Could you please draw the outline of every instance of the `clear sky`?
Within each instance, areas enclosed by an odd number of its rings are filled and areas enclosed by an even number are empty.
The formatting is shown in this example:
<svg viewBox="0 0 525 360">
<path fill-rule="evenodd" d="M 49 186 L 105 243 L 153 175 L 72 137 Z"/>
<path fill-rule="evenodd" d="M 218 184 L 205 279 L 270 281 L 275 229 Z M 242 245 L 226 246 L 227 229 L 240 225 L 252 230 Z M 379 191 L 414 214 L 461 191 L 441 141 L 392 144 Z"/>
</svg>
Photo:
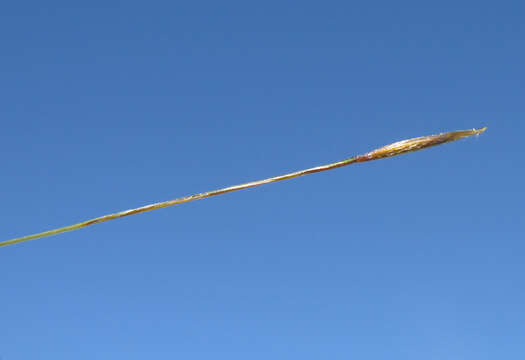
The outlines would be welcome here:
<svg viewBox="0 0 525 360">
<path fill-rule="evenodd" d="M 525 331 L 525 241 L 523 141 L 525 92 L 525 6 L 522 1 L 296 1 L 81 1 L 11 1 L 0 6 L 0 63 L 1 241 L 121 210 L 336 161 L 402 139 L 453 130 L 490 127 L 482 136 L 395 158 L 353 166 L 96 225 L 86 229 L 0 249 L 0 356 L 1 360 L 68 359 L 418 359 L 523 359 Z"/>
</svg>

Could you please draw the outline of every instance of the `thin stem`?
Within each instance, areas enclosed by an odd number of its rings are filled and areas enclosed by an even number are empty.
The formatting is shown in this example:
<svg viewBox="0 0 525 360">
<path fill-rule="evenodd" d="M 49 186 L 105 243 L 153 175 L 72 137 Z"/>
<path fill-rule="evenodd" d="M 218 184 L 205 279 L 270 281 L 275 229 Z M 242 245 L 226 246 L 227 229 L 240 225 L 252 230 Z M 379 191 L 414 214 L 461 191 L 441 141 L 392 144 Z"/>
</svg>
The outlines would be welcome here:
<svg viewBox="0 0 525 360">
<path fill-rule="evenodd" d="M 54 235 L 75 230 L 91 225 L 111 220 L 179 204 L 206 198 L 257 186 L 333 169 L 359 162 L 371 161 L 415 151 L 449 142 L 458 140 L 462 138 L 474 135 L 479 135 L 488 128 L 485 127 L 480 129 L 465 130 L 449 132 L 435 135 L 421 137 L 400 141 L 374 150 L 362 155 L 358 155 L 341 161 L 265 179 L 206 192 L 157 203 L 151 204 L 137 208 L 106 215 L 71 225 L 35 234 L 0 242 L 0 247 Z"/>
</svg>

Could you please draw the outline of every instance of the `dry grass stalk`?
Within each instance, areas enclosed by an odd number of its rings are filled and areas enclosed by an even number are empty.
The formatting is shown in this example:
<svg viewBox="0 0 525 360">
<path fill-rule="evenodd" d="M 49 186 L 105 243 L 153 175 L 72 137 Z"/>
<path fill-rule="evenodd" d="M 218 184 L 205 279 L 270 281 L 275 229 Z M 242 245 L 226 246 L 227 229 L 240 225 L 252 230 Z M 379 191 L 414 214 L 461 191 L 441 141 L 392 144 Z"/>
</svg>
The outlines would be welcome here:
<svg viewBox="0 0 525 360">
<path fill-rule="evenodd" d="M 298 171 L 274 177 L 229 187 L 152 204 L 133 209 L 106 215 L 71 225 L 35 234 L 0 242 L 0 247 L 45 237 L 79 229 L 91 225 L 111 220 L 179 204 L 253 187 L 274 182 L 290 179 L 314 173 L 320 172 L 337 168 L 360 162 L 371 161 L 420 150 L 430 147 L 454 141 L 474 135 L 478 135 L 485 131 L 487 127 L 477 129 L 456 131 L 421 137 L 400 141 L 374 150 L 362 155 L 358 155 L 338 162 Z"/>
</svg>

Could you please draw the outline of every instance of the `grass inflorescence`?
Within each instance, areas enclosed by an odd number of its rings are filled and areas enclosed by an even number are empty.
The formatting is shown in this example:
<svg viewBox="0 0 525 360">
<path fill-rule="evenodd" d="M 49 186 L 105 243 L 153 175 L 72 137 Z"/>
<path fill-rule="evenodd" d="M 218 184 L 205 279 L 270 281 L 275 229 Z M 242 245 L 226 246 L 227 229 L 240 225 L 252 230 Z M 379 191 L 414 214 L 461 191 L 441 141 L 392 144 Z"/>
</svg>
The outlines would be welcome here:
<svg viewBox="0 0 525 360">
<path fill-rule="evenodd" d="M 39 233 L 25 236 L 1 242 L 0 247 L 14 244 L 58 234 L 79 229 L 102 222 L 163 208 L 183 203 L 206 198 L 270 183 L 294 178 L 314 173 L 320 172 L 337 168 L 360 162 L 371 161 L 417 151 L 430 147 L 439 145 L 458 140 L 467 137 L 483 133 L 488 127 L 478 129 L 455 131 L 403 140 L 374 150 L 362 155 L 358 155 L 341 161 L 294 172 L 278 176 L 206 192 L 157 203 L 106 215 L 63 227 Z"/>
</svg>

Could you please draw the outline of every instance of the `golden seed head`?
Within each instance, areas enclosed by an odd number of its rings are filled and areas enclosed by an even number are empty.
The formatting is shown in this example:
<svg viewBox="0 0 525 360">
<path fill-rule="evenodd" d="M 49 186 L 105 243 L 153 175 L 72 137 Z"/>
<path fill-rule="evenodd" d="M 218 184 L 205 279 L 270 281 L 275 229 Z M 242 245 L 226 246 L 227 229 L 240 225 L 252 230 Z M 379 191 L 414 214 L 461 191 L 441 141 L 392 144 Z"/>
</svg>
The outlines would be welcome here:
<svg viewBox="0 0 525 360">
<path fill-rule="evenodd" d="M 454 141 L 474 135 L 478 135 L 484 132 L 488 127 L 484 127 L 479 129 L 465 130 L 456 131 L 414 138 L 401 141 L 388 145 L 372 151 L 362 156 L 361 161 L 367 161 L 390 157 L 405 153 L 417 151 L 426 148 Z"/>
</svg>

